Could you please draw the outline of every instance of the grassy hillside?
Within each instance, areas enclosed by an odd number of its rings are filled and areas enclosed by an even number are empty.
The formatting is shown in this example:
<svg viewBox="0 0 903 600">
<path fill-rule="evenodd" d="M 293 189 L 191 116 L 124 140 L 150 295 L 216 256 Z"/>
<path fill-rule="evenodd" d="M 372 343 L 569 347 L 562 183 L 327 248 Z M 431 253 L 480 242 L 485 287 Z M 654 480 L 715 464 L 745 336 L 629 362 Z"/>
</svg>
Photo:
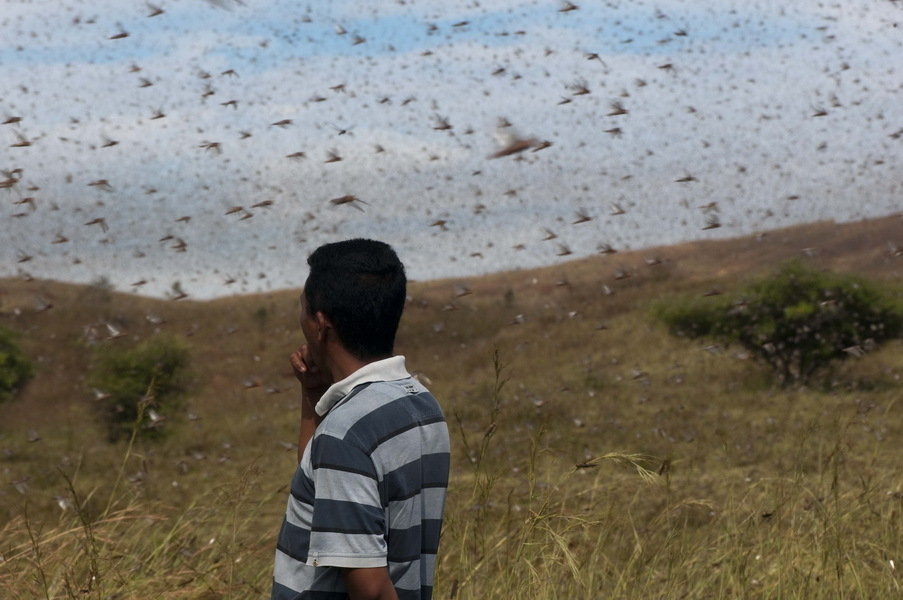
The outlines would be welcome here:
<svg viewBox="0 0 903 600">
<path fill-rule="evenodd" d="M 808 389 L 779 389 L 766 371 L 738 349 L 673 338 L 649 318 L 649 302 L 674 294 L 729 290 L 787 258 L 802 256 L 817 266 L 865 275 L 903 294 L 903 219 L 898 216 L 852 224 L 821 223 L 742 238 L 594 257 L 554 267 L 470 279 L 411 283 L 397 349 L 437 396 L 446 411 L 453 440 L 453 477 L 441 551 L 436 598 L 894 598 L 903 589 L 903 473 L 898 466 L 903 439 L 903 343 L 899 341 L 836 367 L 821 385 Z M 249 598 L 268 594 L 276 534 L 295 462 L 297 390 L 286 356 L 303 340 L 297 322 L 297 290 L 200 302 L 147 299 L 95 287 L 43 281 L 0 281 L 0 324 L 17 332 L 38 373 L 19 397 L 0 407 L 0 598 Z M 109 444 L 95 416 L 97 397 L 85 382 L 95 347 L 111 345 L 127 348 L 161 331 L 183 337 L 190 346 L 193 384 L 183 413 L 169 416 L 164 441 Z"/>
</svg>

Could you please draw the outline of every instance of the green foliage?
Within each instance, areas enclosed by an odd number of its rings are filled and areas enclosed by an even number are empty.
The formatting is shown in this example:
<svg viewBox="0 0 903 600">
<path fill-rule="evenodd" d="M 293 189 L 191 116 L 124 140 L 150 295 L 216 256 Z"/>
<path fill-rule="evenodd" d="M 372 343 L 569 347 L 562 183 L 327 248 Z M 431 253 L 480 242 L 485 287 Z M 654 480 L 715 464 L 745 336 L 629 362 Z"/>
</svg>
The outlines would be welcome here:
<svg viewBox="0 0 903 600">
<path fill-rule="evenodd" d="M 12 332 L 0 327 L 0 402 L 10 399 L 24 384 L 33 374 L 33 368 L 30 362 L 20 348 L 16 338 Z"/>
<path fill-rule="evenodd" d="M 730 300 L 721 296 L 715 297 L 708 297 L 687 296 L 661 301 L 653 306 L 654 316 L 665 323 L 673 335 L 694 338 L 714 335 L 718 329 L 720 316 L 729 308 Z"/>
<path fill-rule="evenodd" d="M 903 305 L 876 285 L 856 277 L 815 270 L 798 261 L 790 261 L 774 274 L 749 284 L 733 297 L 696 298 L 658 304 L 654 310 L 657 317 L 665 323 L 674 334 L 690 337 L 708 337 L 739 344 L 774 370 L 782 384 L 807 381 L 833 361 L 861 354 L 903 334 Z"/>
<path fill-rule="evenodd" d="M 174 337 L 161 335 L 153 337 L 129 350 L 122 350 L 116 345 L 98 348 L 88 384 L 96 389 L 100 400 L 99 416 L 107 428 L 110 440 L 114 441 L 131 432 L 137 426 L 138 435 L 152 438 L 161 436 L 163 423 L 178 407 L 187 387 L 188 349 L 185 343 Z"/>
</svg>

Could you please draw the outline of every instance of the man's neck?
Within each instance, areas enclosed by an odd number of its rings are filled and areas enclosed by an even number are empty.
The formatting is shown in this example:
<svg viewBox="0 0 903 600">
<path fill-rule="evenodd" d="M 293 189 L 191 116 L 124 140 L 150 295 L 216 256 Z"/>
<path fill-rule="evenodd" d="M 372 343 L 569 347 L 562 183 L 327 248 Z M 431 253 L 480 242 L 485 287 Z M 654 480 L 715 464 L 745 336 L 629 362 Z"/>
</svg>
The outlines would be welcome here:
<svg viewBox="0 0 903 600">
<path fill-rule="evenodd" d="M 390 356 L 379 357 L 367 360 L 362 360 L 349 353 L 343 348 L 336 348 L 329 357 L 328 362 L 330 371 L 334 382 L 341 381 L 366 365 L 389 357 Z"/>
</svg>

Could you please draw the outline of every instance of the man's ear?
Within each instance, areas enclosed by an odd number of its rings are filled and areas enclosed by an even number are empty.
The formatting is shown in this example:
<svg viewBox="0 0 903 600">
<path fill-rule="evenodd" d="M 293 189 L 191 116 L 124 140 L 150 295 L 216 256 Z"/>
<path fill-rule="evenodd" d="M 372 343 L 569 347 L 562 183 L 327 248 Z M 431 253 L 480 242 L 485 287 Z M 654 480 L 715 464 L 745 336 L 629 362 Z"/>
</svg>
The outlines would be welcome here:
<svg viewBox="0 0 903 600">
<path fill-rule="evenodd" d="M 317 327 L 318 342 L 324 343 L 330 335 L 334 335 L 334 327 L 332 323 L 326 315 L 322 311 L 318 311 L 314 316 Z"/>
</svg>

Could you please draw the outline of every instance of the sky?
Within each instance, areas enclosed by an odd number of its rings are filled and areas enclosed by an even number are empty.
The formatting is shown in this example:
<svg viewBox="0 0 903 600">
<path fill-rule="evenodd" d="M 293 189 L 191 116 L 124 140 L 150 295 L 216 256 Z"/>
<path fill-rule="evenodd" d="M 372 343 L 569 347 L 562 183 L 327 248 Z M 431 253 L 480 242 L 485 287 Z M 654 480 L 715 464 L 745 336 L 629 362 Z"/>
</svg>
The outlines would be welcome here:
<svg viewBox="0 0 903 600">
<path fill-rule="evenodd" d="M 197 299 L 302 286 L 307 254 L 323 243 L 354 237 L 380 238 L 395 246 L 412 279 L 463 278 L 504 270 L 556 264 L 611 248 L 621 250 L 740 235 L 816 220 L 848 221 L 893 214 L 903 208 L 903 1 L 844 2 L 739 0 L 574 2 L 497 0 L 399 0 L 392 2 L 265 0 L 256 1 L 0 0 L 0 123 L 0 245 L 0 274 L 88 283 L 104 280 L 118 290 L 165 297 L 176 288 Z M 521 151 L 495 156 L 519 140 Z"/>
</svg>

